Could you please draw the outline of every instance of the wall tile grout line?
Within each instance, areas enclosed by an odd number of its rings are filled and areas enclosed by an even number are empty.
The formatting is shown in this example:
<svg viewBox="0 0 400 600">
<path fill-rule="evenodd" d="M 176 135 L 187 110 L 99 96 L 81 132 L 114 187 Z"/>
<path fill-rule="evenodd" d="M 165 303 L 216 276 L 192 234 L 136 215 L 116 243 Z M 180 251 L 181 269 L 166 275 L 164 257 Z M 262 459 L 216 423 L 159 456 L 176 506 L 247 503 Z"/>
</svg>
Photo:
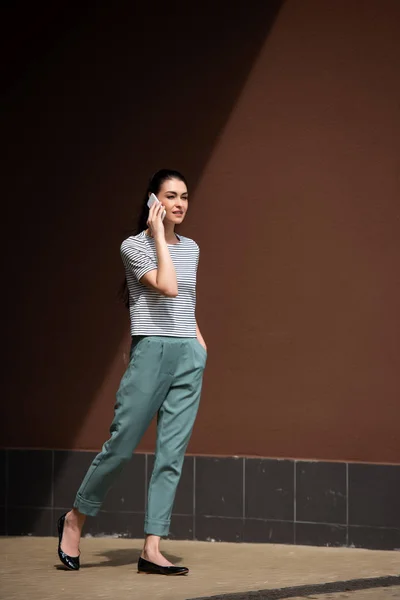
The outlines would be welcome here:
<svg viewBox="0 0 400 600">
<path fill-rule="evenodd" d="M 293 521 L 292 520 L 284 519 L 266 518 L 258 517 L 246 517 L 245 521 L 256 521 L 268 523 L 270 522 L 273 523 L 293 523 Z M 228 517 L 226 516 L 222 517 L 217 515 L 217 518 L 223 518 L 232 519 L 230 518 L 236 519 L 241 517 Z M 205 515 L 208 516 L 212 516 L 210 515 Z"/>
<path fill-rule="evenodd" d="M 298 524 L 302 524 L 319 525 L 324 525 L 332 527 L 346 527 L 345 523 L 340 523 L 321 521 L 297 521 Z"/>
<path fill-rule="evenodd" d="M 346 546 L 350 545 L 349 544 L 349 465 L 350 464 L 346 463 Z"/>
<path fill-rule="evenodd" d="M 293 461 L 293 471 L 294 483 L 293 500 L 294 504 L 293 505 L 293 544 L 296 545 L 296 531 L 297 509 L 297 480 L 296 476 L 297 466 L 297 460 Z"/>
<path fill-rule="evenodd" d="M 345 523 L 337 523 L 321 521 L 296 521 L 300 524 L 323 525 L 337 527 L 346 527 Z M 52 510 L 52 507 L 46 506 L 39 506 L 24 505 L 20 506 L 13 506 L 9 507 L 19 510 L 27 510 L 48 511 Z M 144 515 L 144 511 L 125 511 L 121 510 L 117 511 L 101 510 L 98 512 L 105 514 L 129 514 Z M 270 523 L 292 523 L 292 521 L 280 519 L 271 519 L 251 518 L 246 520 L 256 521 Z M 354 525 L 355 528 L 369 528 L 379 530 L 400 530 L 399 528 L 395 527 L 376 526 Z M 242 517 L 235 517 L 223 515 L 202 515 L 206 518 L 214 518 L 228 520 L 242 520 Z M 184 517 L 192 516 L 185 513 L 173 513 L 173 516 Z M 61 507 L 57 506 L 53 509 L 61 511 L 65 511 L 69 509 L 69 507 Z"/>
<path fill-rule="evenodd" d="M 52 458 L 51 465 L 51 496 L 50 503 L 51 501 L 51 506 L 54 510 L 55 489 L 55 483 L 54 479 L 55 469 L 55 451 L 53 450 L 50 452 L 52 453 L 51 458 Z"/>
<path fill-rule="evenodd" d="M 385 530 L 391 531 L 395 530 L 400 532 L 400 528 L 398 527 L 387 526 L 367 525 L 351 525 L 352 528 L 369 529 L 386 531 Z"/>
<path fill-rule="evenodd" d="M 321 525 L 332 527 L 339 527 L 344 528 L 347 526 L 343 523 L 337 523 L 321 521 L 297 521 L 298 524 Z M 362 529 L 370 529 L 384 531 L 400 531 L 399 527 L 380 526 L 352 525 L 352 527 Z M 53 509 L 48 506 L 36 506 L 25 505 L 21 506 L 10 506 L 9 508 L 20 510 L 50 511 Z M 105 514 L 129 514 L 144 515 L 144 511 L 112 511 L 102 510 L 98 512 Z M 231 520 L 238 520 L 242 521 L 242 517 L 235 517 L 220 515 L 203 515 L 204 518 L 216 519 Z M 263 519 L 251 518 L 246 520 L 256 521 L 270 523 L 293 523 L 292 521 L 272 519 Z M 184 517 L 192 516 L 184 513 L 173 513 L 173 516 Z M 55 507 L 55 510 L 66 511 L 71 507 Z"/>
<path fill-rule="evenodd" d="M 196 456 L 193 456 L 193 497 L 192 501 L 193 521 L 193 527 L 192 525 L 193 532 L 192 539 L 195 540 L 196 538 Z"/>
<path fill-rule="evenodd" d="M 245 510 L 246 504 L 246 457 L 243 457 L 243 463 L 242 467 L 243 475 L 242 483 L 243 487 L 243 500 L 242 498 L 243 504 L 242 515 L 244 521 L 246 518 L 246 508 Z"/>
<path fill-rule="evenodd" d="M 5 513 L 4 517 L 5 521 L 4 526 L 5 524 L 5 534 L 8 535 L 8 509 L 9 501 L 8 503 L 9 495 L 9 450 L 6 449 L 5 452 Z"/>
<path fill-rule="evenodd" d="M 52 507 L 48 506 L 27 505 L 12 505 L 7 508 L 19 510 L 37 510 L 48 511 L 53 510 Z M 63 506 L 62 510 L 70 510 L 70 507 L 67 509 Z M 56 511 L 57 510 L 61 509 L 58 507 L 56 507 Z"/>
</svg>

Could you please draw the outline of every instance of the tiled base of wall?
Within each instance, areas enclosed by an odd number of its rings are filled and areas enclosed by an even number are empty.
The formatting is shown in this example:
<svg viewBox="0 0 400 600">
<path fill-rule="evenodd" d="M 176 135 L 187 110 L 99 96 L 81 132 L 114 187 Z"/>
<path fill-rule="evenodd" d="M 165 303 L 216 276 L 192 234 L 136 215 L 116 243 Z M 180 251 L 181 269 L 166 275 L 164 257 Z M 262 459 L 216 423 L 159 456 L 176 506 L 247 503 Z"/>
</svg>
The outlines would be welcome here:
<svg viewBox="0 0 400 600">
<path fill-rule="evenodd" d="M 400 465 L 356 464 L 268 459 L 199 457 L 186 456 L 174 508 L 170 537 L 176 539 L 358 547 L 376 549 L 400 550 Z M 56 535 L 56 519 L 72 505 L 75 493 L 95 454 L 89 451 L 13 450 L 0 450 L 0 535 Z M 109 493 L 97 518 L 88 518 L 84 533 L 94 535 L 114 535 L 142 538 L 147 487 L 154 459 L 153 455 L 136 453 Z"/>
</svg>

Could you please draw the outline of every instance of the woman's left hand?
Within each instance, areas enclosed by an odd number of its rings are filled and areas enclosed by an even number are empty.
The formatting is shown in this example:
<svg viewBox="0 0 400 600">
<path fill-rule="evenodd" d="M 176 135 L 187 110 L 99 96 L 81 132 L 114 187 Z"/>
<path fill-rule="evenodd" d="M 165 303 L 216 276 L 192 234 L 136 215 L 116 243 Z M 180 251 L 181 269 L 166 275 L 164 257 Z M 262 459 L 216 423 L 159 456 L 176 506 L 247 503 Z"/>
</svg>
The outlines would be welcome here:
<svg viewBox="0 0 400 600">
<path fill-rule="evenodd" d="M 207 347 L 204 340 L 203 335 L 202 337 L 201 333 L 196 320 L 196 334 L 198 342 L 200 343 L 206 352 L 207 352 Z"/>
</svg>

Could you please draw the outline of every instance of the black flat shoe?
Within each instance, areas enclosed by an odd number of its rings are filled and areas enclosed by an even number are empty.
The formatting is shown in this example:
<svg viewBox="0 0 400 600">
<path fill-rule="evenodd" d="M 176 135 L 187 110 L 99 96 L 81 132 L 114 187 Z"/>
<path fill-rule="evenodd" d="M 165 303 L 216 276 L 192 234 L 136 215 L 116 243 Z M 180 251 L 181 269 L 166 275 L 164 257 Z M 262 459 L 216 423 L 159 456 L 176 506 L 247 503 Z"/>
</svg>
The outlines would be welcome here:
<svg viewBox="0 0 400 600">
<path fill-rule="evenodd" d="M 60 517 L 57 524 L 58 528 L 59 541 L 58 548 L 58 555 L 60 560 L 63 564 L 65 566 L 70 570 L 80 570 L 80 561 L 79 556 L 75 557 L 71 557 L 62 551 L 61 546 L 62 539 L 65 521 L 66 513 Z"/>
<path fill-rule="evenodd" d="M 185 575 L 189 573 L 189 569 L 185 567 L 171 566 L 163 566 L 157 565 L 144 559 L 140 557 L 138 561 L 138 573 L 157 574 L 171 576 Z"/>
</svg>

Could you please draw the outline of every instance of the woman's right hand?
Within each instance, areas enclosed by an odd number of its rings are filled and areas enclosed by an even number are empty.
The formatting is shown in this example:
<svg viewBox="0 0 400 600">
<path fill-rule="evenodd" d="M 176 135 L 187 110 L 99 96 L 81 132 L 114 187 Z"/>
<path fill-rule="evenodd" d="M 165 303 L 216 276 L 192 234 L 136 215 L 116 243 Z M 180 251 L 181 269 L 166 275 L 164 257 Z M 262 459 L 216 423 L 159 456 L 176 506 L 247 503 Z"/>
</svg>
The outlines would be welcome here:
<svg viewBox="0 0 400 600">
<path fill-rule="evenodd" d="M 151 234 L 153 238 L 165 238 L 165 231 L 162 219 L 162 215 L 164 210 L 164 206 L 159 202 L 157 203 L 155 202 L 151 207 L 149 211 L 149 217 L 147 221 L 147 225 L 149 226 Z"/>
</svg>

